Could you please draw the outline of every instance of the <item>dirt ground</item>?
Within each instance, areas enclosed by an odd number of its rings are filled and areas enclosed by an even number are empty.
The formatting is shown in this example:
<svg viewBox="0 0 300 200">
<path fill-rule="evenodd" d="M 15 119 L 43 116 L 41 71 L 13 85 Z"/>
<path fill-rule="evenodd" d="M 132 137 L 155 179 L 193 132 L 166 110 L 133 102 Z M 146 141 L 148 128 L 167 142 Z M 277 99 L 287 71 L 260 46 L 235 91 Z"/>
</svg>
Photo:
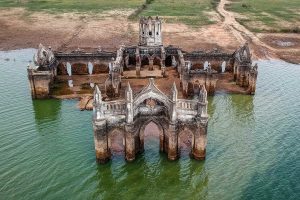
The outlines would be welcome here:
<svg viewBox="0 0 300 200">
<path fill-rule="evenodd" d="M 119 12 L 115 11 L 116 15 L 106 14 L 79 14 L 71 13 L 53 14 L 38 12 L 31 13 L 21 8 L 15 8 L 0 11 L 0 50 L 8 50 L 24 48 L 36 48 L 40 42 L 57 50 L 69 50 L 79 48 L 96 48 L 100 46 L 104 49 L 109 50 L 116 50 L 121 44 L 130 45 L 136 45 L 138 41 L 138 22 L 126 19 L 130 12 Z M 210 50 L 217 48 L 228 52 L 232 52 L 239 46 L 246 42 L 249 42 L 255 59 L 266 58 L 280 58 L 295 63 L 300 63 L 300 47 L 299 49 L 300 39 L 299 34 L 254 34 L 238 23 L 235 19 L 235 15 L 225 10 L 224 5 L 229 2 L 221 0 L 216 15 L 214 19 L 218 21 L 216 24 L 206 26 L 199 28 L 192 28 L 182 24 L 177 24 L 163 23 L 163 41 L 165 45 L 170 45 L 179 46 L 187 51 L 200 50 Z M 294 45 L 284 45 L 290 43 L 276 43 L 276 41 L 285 41 L 290 40 Z"/>
<path fill-rule="evenodd" d="M 63 86 L 71 92 L 67 95 L 65 94 L 55 95 L 51 94 L 52 98 L 67 99 L 73 99 L 75 98 L 80 100 L 77 106 L 80 110 L 93 110 L 93 91 L 92 89 L 94 84 L 97 84 L 101 91 L 103 96 L 104 100 L 115 100 L 113 99 L 109 99 L 105 94 L 105 87 L 104 82 L 108 75 L 102 74 L 96 75 L 89 75 L 73 76 L 63 75 L 57 76 L 56 81 L 63 82 L 67 82 L 68 80 L 72 80 L 72 87 L 69 87 L 67 84 Z M 161 77 L 160 73 L 156 76 L 150 76 L 155 78 L 155 85 L 164 93 L 171 96 L 171 88 L 174 82 L 178 90 L 178 98 L 185 98 L 183 96 L 182 89 L 180 85 L 180 81 L 178 77 L 178 74 L 174 68 L 168 67 L 166 71 L 167 77 Z M 241 94 L 246 94 L 246 89 L 235 84 L 232 73 L 223 73 L 218 76 L 219 80 L 217 81 L 216 90 L 217 92 L 221 92 Z M 128 83 L 129 82 L 134 93 L 138 92 L 149 83 L 148 77 L 130 77 L 122 76 L 122 85 L 120 95 L 124 100 L 125 94 L 125 90 Z M 90 84 L 91 83 L 93 84 L 90 86 L 91 90 L 82 89 L 82 85 Z M 158 69 L 155 71 L 160 72 Z"/>
</svg>

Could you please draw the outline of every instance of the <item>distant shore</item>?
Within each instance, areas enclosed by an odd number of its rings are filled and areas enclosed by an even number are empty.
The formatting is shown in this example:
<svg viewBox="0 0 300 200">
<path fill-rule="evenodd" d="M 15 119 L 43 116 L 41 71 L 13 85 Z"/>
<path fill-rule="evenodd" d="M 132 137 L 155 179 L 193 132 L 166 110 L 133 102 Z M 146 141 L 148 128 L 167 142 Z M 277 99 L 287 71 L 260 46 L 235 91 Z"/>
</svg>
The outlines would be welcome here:
<svg viewBox="0 0 300 200">
<path fill-rule="evenodd" d="M 124 13 L 117 17 L 96 17 L 93 15 L 84 15 L 73 13 L 64 13 L 60 15 L 54 15 L 43 12 L 34 12 L 28 17 L 24 18 L 25 10 L 21 8 L 13 8 L 11 9 L 2 9 L 0 13 L 0 27 L 2 27 L 0 34 L 0 50 L 11 50 L 25 48 L 36 48 L 39 43 L 49 46 L 56 50 L 68 50 L 80 48 L 100 48 L 110 51 L 115 51 L 121 44 L 130 45 L 136 45 L 138 40 L 138 22 L 130 20 L 125 17 L 129 13 Z M 199 28 L 193 28 L 181 23 L 163 23 L 163 41 L 165 45 L 176 45 L 187 51 L 200 50 L 204 50 L 209 51 L 217 48 L 223 51 L 232 52 L 246 40 L 242 41 L 236 40 L 236 35 L 221 22 L 203 26 Z M 267 49 L 263 46 L 258 45 L 250 38 L 248 41 L 253 52 L 254 59 L 266 59 L 270 58 L 281 59 L 293 63 L 300 63 L 300 34 L 284 33 L 260 33 L 255 35 L 258 39 L 272 49 Z"/>
</svg>

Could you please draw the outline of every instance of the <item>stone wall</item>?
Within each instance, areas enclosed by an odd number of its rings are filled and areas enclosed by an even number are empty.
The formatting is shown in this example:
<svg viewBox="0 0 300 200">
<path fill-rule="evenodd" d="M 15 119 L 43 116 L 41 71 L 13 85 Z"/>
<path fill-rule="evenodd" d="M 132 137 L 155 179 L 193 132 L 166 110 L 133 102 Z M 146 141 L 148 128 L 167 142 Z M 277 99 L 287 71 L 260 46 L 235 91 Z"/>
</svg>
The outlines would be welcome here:
<svg viewBox="0 0 300 200">
<path fill-rule="evenodd" d="M 31 90 L 31 94 L 33 99 L 38 99 L 49 98 L 50 89 L 50 85 L 53 81 L 55 71 L 37 71 L 33 69 L 27 69 L 28 73 L 28 77 Z"/>
</svg>

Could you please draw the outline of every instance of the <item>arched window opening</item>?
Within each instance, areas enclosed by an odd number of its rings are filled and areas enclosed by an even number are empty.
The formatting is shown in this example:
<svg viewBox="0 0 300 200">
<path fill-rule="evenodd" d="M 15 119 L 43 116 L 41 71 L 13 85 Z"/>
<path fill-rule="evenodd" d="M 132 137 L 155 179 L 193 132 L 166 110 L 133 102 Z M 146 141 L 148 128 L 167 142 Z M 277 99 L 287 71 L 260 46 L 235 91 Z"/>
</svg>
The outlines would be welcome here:
<svg viewBox="0 0 300 200">
<path fill-rule="evenodd" d="M 110 152 L 112 156 L 112 159 L 117 158 L 122 158 L 122 160 L 125 156 L 125 141 L 124 132 L 120 130 L 116 129 L 117 130 L 114 130 L 108 134 L 108 145 Z"/>
<path fill-rule="evenodd" d="M 187 129 L 185 129 L 181 131 L 178 136 L 178 147 L 179 153 L 181 157 L 190 157 L 194 143 L 193 141 L 194 139 L 193 133 L 189 130 Z"/>
<path fill-rule="evenodd" d="M 141 144 L 142 146 L 143 144 L 144 154 L 145 160 L 146 160 L 152 163 L 152 162 L 156 162 L 155 160 L 159 161 L 159 152 L 162 147 L 164 138 L 163 137 L 163 132 L 162 128 L 152 121 L 146 125 L 143 129 L 143 131 L 140 136 Z"/>
</svg>

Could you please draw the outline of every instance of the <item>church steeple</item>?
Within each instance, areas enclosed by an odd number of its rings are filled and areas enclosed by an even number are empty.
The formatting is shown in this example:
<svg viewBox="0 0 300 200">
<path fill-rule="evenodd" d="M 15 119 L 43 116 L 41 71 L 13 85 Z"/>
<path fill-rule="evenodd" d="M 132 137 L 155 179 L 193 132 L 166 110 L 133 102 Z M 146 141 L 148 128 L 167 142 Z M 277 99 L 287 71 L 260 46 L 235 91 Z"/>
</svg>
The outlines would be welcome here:
<svg viewBox="0 0 300 200">
<path fill-rule="evenodd" d="M 143 17 L 140 19 L 139 32 L 139 39 L 140 37 L 139 45 L 144 46 L 158 46 L 162 45 L 162 30 L 161 32 L 162 26 L 161 28 L 162 23 L 161 19 L 160 19 L 157 17 L 153 19 L 150 15 L 148 18 Z"/>
</svg>

